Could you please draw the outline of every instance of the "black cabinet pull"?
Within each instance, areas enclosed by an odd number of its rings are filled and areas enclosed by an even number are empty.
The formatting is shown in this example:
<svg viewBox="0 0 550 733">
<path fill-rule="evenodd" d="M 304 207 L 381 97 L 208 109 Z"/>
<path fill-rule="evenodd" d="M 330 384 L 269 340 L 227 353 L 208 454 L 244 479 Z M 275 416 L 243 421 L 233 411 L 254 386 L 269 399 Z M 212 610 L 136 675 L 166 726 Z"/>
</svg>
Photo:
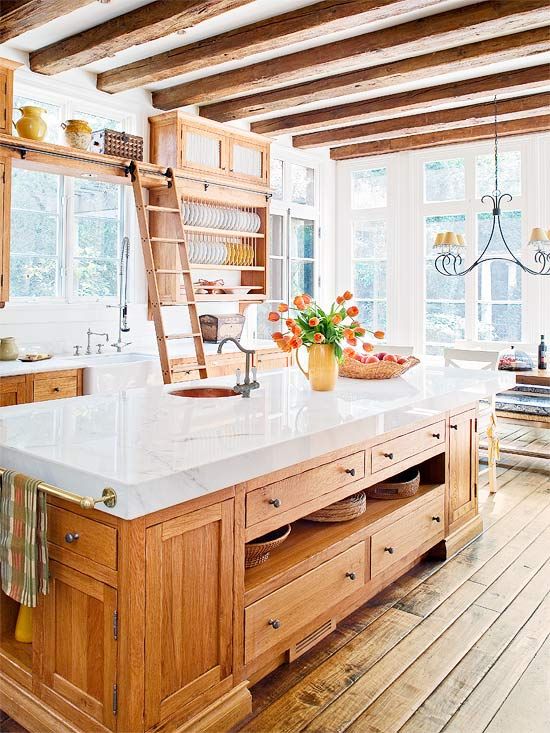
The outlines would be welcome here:
<svg viewBox="0 0 550 733">
<path fill-rule="evenodd" d="M 450 427 L 451 429 L 458 430 L 458 424 L 451 424 Z"/>
<path fill-rule="evenodd" d="M 393 452 L 389 452 L 391 453 L 386 453 L 382 454 L 385 455 L 383 456 L 391 460 L 393 460 L 394 456 Z"/>
<path fill-rule="evenodd" d="M 432 437 L 434 437 L 436 439 L 440 439 L 440 434 L 439 432 L 437 433 L 433 433 Z"/>
<path fill-rule="evenodd" d="M 352 571 L 346 573 L 346 577 L 353 581 L 356 579 L 356 573 Z"/>
<path fill-rule="evenodd" d="M 281 622 L 277 619 L 271 619 L 268 621 L 268 625 L 272 626 L 273 629 L 279 629 L 281 625 Z"/>
<path fill-rule="evenodd" d="M 353 468 L 349 469 L 345 469 L 345 472 L 353 477 L 354 475 L 355 477 L 356 470 Z"/>
<path fill-rule="evenodd" d="M 77 541 L 79 538 L 79 534 L 75 532 L 67 532 L 65 536 L 65 541 L 70 544 Z"/>
<path fill-rule="evenodd" d="M 394 548 L 390 546 L 391 547 L 386 547 L 384 548 L 384 552 L 386 552 L 390 554 L 394 554 Z"/>
<path fill-rule="evenodd" d="M 432 519 L 432 521 L 434 521 L 438 523 L 440 523 L 441 519 L 440 516 L 433 516 Z"/>
<path fill-rule="evenodd" d="M 60 387 L 57 386 L 53 388 L 53 391 L 57 393 L 60 392 Z"/>
<path fill-rule="evenodd" d="M 275 507 L 275 508 L 279 508 L 281 505 L 281 501 L 279 498 L 269 499 L 269 504 Z"/>
</svg>

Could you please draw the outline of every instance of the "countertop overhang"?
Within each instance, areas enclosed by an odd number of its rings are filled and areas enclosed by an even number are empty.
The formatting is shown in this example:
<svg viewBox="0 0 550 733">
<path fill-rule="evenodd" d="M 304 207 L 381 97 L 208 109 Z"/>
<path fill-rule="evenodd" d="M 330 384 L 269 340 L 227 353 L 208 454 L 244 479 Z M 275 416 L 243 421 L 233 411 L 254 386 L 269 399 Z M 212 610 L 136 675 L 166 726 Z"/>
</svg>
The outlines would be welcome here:
<svg viewBox="0 0 550 733">
<path fill-rule="evenodd" d="M 419 422 L 515 386 L 515 376 L 507 373 L 417 366 L 401 378 L 380 381 L 339 379 L 334 392 L 313 392 L 298 369 L 284 369 L 261 374 L 261 387 L 248 398 L 191 399 L 172 396 L 169 391 L 198 384 L 171 385 L 1 408 L 0 412 L 0 465 L 81 494 L 99 496 L 106 485 L 115 488 L 119 497 L 115 509 L 97 508 L 124 519 L 136 518 L 228 487 Z M 204 384 L 232 386 L 235 378 L 227 377 L 199 382 Z"/>
</svg>

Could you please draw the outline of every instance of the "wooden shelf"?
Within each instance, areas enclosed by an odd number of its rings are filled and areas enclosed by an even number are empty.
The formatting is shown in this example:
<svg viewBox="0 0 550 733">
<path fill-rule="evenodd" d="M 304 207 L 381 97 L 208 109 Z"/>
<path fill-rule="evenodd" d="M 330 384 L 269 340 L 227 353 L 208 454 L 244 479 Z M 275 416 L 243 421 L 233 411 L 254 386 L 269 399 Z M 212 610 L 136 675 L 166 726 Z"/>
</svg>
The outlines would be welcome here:
<svg viewBox="0 0 550 733">
<path fill-rule="evenodd" d="M 32 658 L 33 656 L 32 643 L 24 643 L 16 641 L 15 638 L 11 637 L 6 634 L 0 639 L 0 652 L 4 654 L 19 665 L 31 673 L 32 667 Z"/>
<path fill-rule="evenodd" d="M 190 265 L 191 269 L 203 269 L 221 271 L 219 270 L 228 271 L 253 271 L 262 272 L 266 269 L 264 267 L 256 266 L 223 265 L 209 264 L 203 264 L 191 263 Z"/>
<path fill-rule="evenodd" d="M 194 233 L 212 234 L 222 236 L 231 237 L 248 238 L 261 239 L 265 238 L 265 235 L 261 233 L 256 233 L 246 232 L 216 228 L 208 228 L 184 225 L 185 232 Z"/>
<path fill-rule="evenodd" d="M 423 497 L 442 487 L 442 484 L 423 484 L 416 495 L 402 499 L 379 500 L 367 499 L 367 507 L 365 513 L 353 520 L 337 523 L 324 523 L 312 522 L 302 519 L 292 524 L 292 530 L 287 540 L 272 552 L 269 559 L 264 563 L 245 571 L 245 606 L 273 590 L 271 585 L 279 579 L 288 578 L 292 568 L 320 554 L 327 553 L 334 547 L 333 555 L 345 548 L 336 547 L 347 540 L 351 543 L 359 540 L 358 533 L 368 534 L 371 527 L 386 520 L 386 524 L 400 517 L 412 502 L 422 503 Z"/>
</svg>

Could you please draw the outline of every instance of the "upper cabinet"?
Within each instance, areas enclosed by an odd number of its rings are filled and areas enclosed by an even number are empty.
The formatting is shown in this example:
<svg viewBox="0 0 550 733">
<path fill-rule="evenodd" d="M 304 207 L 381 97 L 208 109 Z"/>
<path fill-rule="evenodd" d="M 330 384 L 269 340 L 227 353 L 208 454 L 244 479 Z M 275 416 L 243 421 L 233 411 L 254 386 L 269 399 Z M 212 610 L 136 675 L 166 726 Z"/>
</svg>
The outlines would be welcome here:
<svg viewBox="0 0 550 733">
<path fill-rule="evenodd" d="M 151 162 L 161 165 L 178 167 L 206 177 L 218 177 L 265 186 L 269 184 L 269 140 L 253 133 L 233 131 L 222 125 L 174 111 L 150 118 L 150 148 Z"/>
<path fill-rule="evenodd" d="M 13 96 L 13 71 L 22 64 L 6 59 L 0 58 L 0 133 L 5 134 L 12 134 Z"/>
</svg>

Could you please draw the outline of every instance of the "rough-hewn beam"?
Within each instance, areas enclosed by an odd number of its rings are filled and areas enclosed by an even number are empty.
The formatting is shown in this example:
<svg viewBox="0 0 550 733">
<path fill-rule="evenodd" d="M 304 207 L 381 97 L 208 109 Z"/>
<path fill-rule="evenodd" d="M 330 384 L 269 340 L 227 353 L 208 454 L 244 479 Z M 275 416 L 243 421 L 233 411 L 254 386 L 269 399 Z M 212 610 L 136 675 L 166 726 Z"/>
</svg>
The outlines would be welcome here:
<svg viewBox="0 0 550 733">
<path fill-rule="evenodd" d="M 454 10 L 313 48 L 204 78 L 187 85 L 177 87 L 177 94 L 159 93 L 153 102 L 164 107 L 170 104 L 188 104 L 200 98 L 205 102 L 249 94 L 240 101 L 232 100 L 213 104 L 213 109 L 205 109 L 204 115 L 217 120 L 224 120 L 247 117 L 262 99 L 261 94 L 252 100 L 249 93 L 276 90 L 268 95 L 270 111 L 290 107 L 287 85 L 412 57 L 485 39 L 548 24 L 548 8 L 546 0 L 516 0 L 502 3 L 485 2 Z M 321 86 L 329 81 L 323 78 Z"/>
<path fill-rule="evenodd" d="M 488 123 L 494 116 L 494 103 L 493 101 L 408 116 L 403 116 L 357 125 L 333 129 L 294 137 L 293 146 L 300 148 L 308 148 L 341 145 L 352 142 L 367 142 L 422 133 L 436 132 L 459 127 L 466 127 Z M 550 113 L 550 91 L 539 94 L 535 94 L 498 101 L 498 119 L 504 121 L 524 117 L 528 114 L 539 115 Z"/>
<path fill-rule="evenodd" d="M 191 27 L 201 22 L 251 2 L 253 0 L 157 0 L 153 2 L 50 45 L 30 53 L 31 70 L 46 74 L 54 74 L 104 58 L 135 45 L 146 43 L 183 29 Z"/>
<path fill-rule="evenodd" d="M 437 5 L 436 0 L 323 0 L 312 5 L 279 15 L 208 38 L 99 74 L 97 84 L 99 89 L 112 93 L 220 64 L 229 61 L 237 61 L 251 55 L 280 48 L 326 34 L 355 27 L 361 24 L 399 15 L 415 9 Z M 272 3 L 275 10 L 278 3 Z"/>
<path fill-rule="evenodd" d="M 330 155 L 333 160 L 344 160 L 396 152 L 461 143 L 494 138 L 494 124 L 487 124 L 416 135 L 348 145 L 331 149 Z M 500 123 L 498 127 L 499 136 L 507 136 L 550 131 L 550 115 L 544 115 L 512 120 Z"/>
<path fill-rule="evenodd" d="M 93 0 L 1 0 L 0 5 L 0 44 L 11 39 L 93 2 Z"/>
<path fill-rule="evenodd" d="M 455 102 L 467 103 L 498 94 L 526 94 L 533 90 L 548 87 L 550 83 L 547 64 L 541 64 L 533 67 L 483 76 L 359 101 L 327 108 L 319 109 L 279 118 L 262 121 L 252 125 L 252 130 L 264 134 L 290 134 L 332 126 L 359 123 L 377 117 L 401 114 L 423 109 L 431 104 L 446 105 Z"/>
</svg>

